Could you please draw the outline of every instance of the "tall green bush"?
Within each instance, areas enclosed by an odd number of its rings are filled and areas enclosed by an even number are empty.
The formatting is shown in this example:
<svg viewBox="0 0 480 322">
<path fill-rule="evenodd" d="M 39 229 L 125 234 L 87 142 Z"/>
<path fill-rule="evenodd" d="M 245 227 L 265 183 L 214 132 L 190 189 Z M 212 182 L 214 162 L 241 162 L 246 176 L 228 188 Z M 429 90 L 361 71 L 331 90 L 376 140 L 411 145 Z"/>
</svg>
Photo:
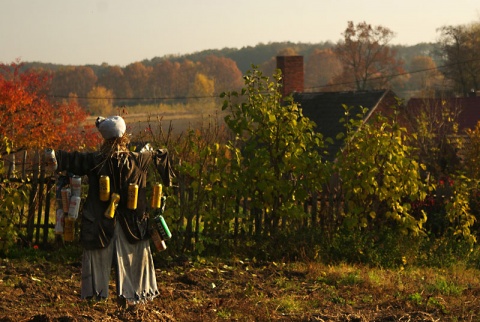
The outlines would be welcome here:
<svg viewBox="0 0 480 322">
<path fill-rule="evenodd" d="M 413 240 L 425 235 L 424 225 L 427 220 L 426 213 L 422 211 L 415 213 L 412 209 L 412 204 L 420 200 L 424 200 L 433 187 L 421 174 L 425 167 L 416 160 L 414 150 L 407 142 L 406 129 L 399 126 L 395 118 L 396 112 L 393 106 L 392 116 L 384 116 L 378 112 L 368 123 L 363 123 L 366 113 L 366 108 L 359 116 L 349 116 L 351 108 L 345 106 L 346 117 L 343 121 L 346 127 L 345 147 L 338 155 L 334 168 L 339 176 L 339 183 L 344 199 L 344 210 L 338 234 L 338 238 L 347 240 L 351 247 L 345 255 L 353 260 L 363 260 L 390 264 L 404 260 L 406 255 L 412 251 L 411 247 L 417 247 Z M 381 253 L 389 258 L 373 259 L 371 253 Z M 387 244 L 390 251 L 381 251 Z M 405 242 L 408 235 L 409 242 Z"/>
<path fill-rule="evenodd" d="M 314 133 L 314 123 L 304 116 L 300 107 L 289 97 L 282 97 L 280 92 L 281 76 L 279 70 L 274 76 L 272 81 L 255 68 L 245 75 L 245 86 L 240 93 L 234 92 L 224 93 L 225 102 L 222 110 L 230 111 L 225 120 L 234 137 L 227 145 L 231 152 L 231 172 L 228 179 L 228 187 L 235 189 L 235 194 L 239 195 L 247 202 L 253 215 L 245 219 L 245 223 L 254 227 L 252 232 L 257 241 L 273 241 L 272 247 L 280 246 L 274 236 L 284 236 L 287 232 L 300 234 L 301 224 L 305 218 L 304 204 L 310 196 L 311 192 L 320 188 L 324 172 L 324 163 L 321 156 L 325 143 L 321 133 Z"/>
</svg>

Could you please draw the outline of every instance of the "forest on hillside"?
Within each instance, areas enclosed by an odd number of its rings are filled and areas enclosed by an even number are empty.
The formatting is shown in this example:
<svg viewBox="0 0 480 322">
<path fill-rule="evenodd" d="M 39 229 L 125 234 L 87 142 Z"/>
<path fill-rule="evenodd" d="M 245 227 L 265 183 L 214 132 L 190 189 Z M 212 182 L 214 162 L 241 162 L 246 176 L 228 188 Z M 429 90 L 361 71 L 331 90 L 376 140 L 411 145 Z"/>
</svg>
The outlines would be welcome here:
<svg viewBox="0 0 480 322">
<path fill-rule="evenodd" d="M 101 65 L 70 66 L 22 61 L 24 69 L 49 72 L 51 76 L 50 95 L 57 98 L 69 98 L 76 97 L 92 113 L 98 112 L 93 98 L 111 98 L 114 106 L 126 106 L 157 103 L 169 104 L 186 103 L 190 97 L 216 97 L 223 91 L 239 89 L 243 83 L 243 75 L 255 65 L 266 75 L 273 75 L 276 68 L 276 56 L 287 55 L 304 55 L 305 81 L 305 91 L 331 91 L 345 88 L 332 87 L 332 78 L 341 71 L 342 67 L 333 50 L 334 44 L 328 43 L 309 44 L 284 42 L 280 43 L 258 44 L 257 46 L 238 49 L 225 48 L 220 50 L 208 50 L 187 55 L 159 57 L 132 63 L 124 67 L 105 63 Z M 413 46 L 395 46 L 396 56 L 403 61 L 405 70 L 436 66 L 435 45 L 426 43 Z M 415 90 L 420 87 L 418 79 L 414 77 L 400 77 L 401 81 L 394 84 L 398 92 Z M 418 57 L 423 57 L 426 65 L 418 66 Z"/>
</svg>

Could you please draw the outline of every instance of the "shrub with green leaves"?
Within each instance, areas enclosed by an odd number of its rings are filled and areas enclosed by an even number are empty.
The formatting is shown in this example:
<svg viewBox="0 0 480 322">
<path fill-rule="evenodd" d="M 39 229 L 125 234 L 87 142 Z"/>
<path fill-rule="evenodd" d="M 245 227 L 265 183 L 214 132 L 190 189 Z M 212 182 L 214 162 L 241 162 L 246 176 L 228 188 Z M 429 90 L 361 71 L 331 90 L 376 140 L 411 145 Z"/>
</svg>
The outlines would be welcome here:
<svg viewBox="0 0 480 322">
<path fill-rule="evenodd" d="M 21 210 L 24 206 L 26 198 L 26 184 L 23 182 L 20 183 L 12 182 L 7 178 L 6 168 L 3 161 L 4 161 L 3 157 L 0 157 L 0 177 L 3 178 L 0 184 L 0 253 L 6 254 L 16 242 L 20 220 L 20 214 Z M 8 139 L 4 136 L 2 144 L 2 152 L 5 151 L 4 155 L 8 156 L 11 150 L 11 145 Z"/>
<path fill-rule="evenodd" d="M 394 117 L 388 117 L 378 113 L 367 123 L 362 123 L 366 113 L 366 109 L 358 116 L 350 117 L 350 108 L 345 106 L 346 117 L 343 121 L 346 127 L 345 148 L 339 153 L 334 168 L 338 172 L 340 188 L 343 192 L 344 200 L 344 209 L 340 233 L 345 235 L 352 243 L 356 244 L 355 249 L 359 255 L 378 250 L 386 243 L 390 245 L 398 245 L 391 254 L 397 257 L 397 262 L 415 243 L 403 243 L 405 234 L 414 237 L 419 237 L 425 235 L 424 225 L 427 220 L 426 212 L 420 212 L 415 215 L 412 211 L 412 203 L 425 199 L 432 187 L 422 176 L 422 172 L 426 168 L 416 160 L 413 148 L 408 145 L 406 130 L 398 125 Z"/>
<path fill-rule="evenodd" d="M 276 236 L 281 228 L 283 235 L 287 231 L 296 232 L 305 214 L 303 206 L 312 190 L 319 189 L 324 176 L 321 154 L 324 144 L 323 135 L 314 132 L 314 123 L 302 114 L 301 108 L 289 97 L 282 97 L 280 92 L 281 80 L 280 72 L 274 75 L 273 81 L 254 68 L 245 75 L 245 87 L 240 93 L 232 92 L 221 94 L 225 99 L 223 110 L 229 110 L 226 123 L 235 136 L 227 145 L 231 152 L 231 167 L 227 186 L 234 188 L 235 193 L 248 202 L 250 210 L 257 210 L 257 215 L 246 219 L 247 224 L 254 225 L 256 237 L 265 236 Z"/>
</svg>

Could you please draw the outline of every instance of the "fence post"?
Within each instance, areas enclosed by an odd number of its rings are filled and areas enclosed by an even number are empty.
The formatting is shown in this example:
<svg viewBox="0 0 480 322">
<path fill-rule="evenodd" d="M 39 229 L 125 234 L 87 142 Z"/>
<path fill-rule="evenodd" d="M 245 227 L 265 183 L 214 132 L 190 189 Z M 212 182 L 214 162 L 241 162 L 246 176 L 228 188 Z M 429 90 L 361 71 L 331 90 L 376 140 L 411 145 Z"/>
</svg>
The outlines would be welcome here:
<svg viewBox="0 0 480 322">
<path fill-rule="evenodd" d="M 44 190 L 44 184 L 42 178 L 40 178 L 39 183 L 38 195 L 37 212 L 35 227 L 35 242 L 36 244 L 40 243 L 40 236 L 42 213 L 42 209 Z"/>
<path fill-rule="evenodd" d="M 35 206 L 36 198 L 38 190 L 39 164 L 38 159 L 39 161 L 39 153 L 40 152 L 36 151 L 32 162 L 33 166 L 33 173 L 31 185 L 31 190 L 30 194 L 28 210 L 27 225 L 27 241 L 32 242 L 33 240 L 35 220 Z"/>
<path fill-rule="evenodd" d="M 40 232 L 41 228 L 42 210 L 42 206 L 44 197 L 45 177 L 45 168 L 43 165 L 45 156 L 44 154 L 40 155 L 39 153 L 39 157 L 38 160 L 41 161 L 39 165 L 40 167 L 39 190 L 38 199 L 38 206 L 36 228 L 36 236 L 35 241 L 37 244 L 40 243 Z"/>
<path fill-rule="evenodd" d="M 43 236 L 43 246 L 46 246 L 48 242 L 49 218 L 50 216 L 51 200 L 51 193 L 52 185 L 54 188 L 54 181 L 52 178 L 48 178 L 47 185 L 45 202 L 44 215 Z"/>
</svg>

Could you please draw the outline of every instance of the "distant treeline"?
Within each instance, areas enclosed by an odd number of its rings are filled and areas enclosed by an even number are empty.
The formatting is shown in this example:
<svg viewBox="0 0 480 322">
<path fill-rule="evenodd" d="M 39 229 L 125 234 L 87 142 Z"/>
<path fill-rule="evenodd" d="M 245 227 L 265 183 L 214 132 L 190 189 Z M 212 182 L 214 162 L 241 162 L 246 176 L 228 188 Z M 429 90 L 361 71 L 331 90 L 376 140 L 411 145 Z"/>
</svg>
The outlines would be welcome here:
<svg viewBox="0 0 480 322">
<path fill-rule="evenodd" d="M 259 44 L 253 47 L 244 47 L 239 49 L 227 48 L 216 50 L 209 50 L 183 55 L 172 55 L 147 59 L 124 66 L 113 66 L 108 64 L 76 66 L 34 62 L 23 62 L 25 69 L 34 69 L 51 73 L 50 95 L 57 98 L 75 97 L 86 100 L 87 107 L 92 100 L 113 99 L 115 105 L 136 105 L 145 102 L 178 103 L 193 98 L 217 97 L 222 91 L 239 89 L 243 84 L 243 75 L 255 65 L 268 76 L 274 73 L 276 66 L 276 55 L 304 55 L 305 73 L 305 87 L 307 91 L 343 90 L 331 82 L 333 77 L 341 71 L 342 67 L 332 50 L 335 44 L 328 42 L 314 44 L 285 42 L 277 43 Z M 398 56 L 403 60 L 405 70 L 411 72 L 413 68 L 422 68 L 412 63 L 417 57 L 426 57 L 435 64 L 435 44 L 424 43 L 413 46 L 394 46 Z M 395 84 L 399 91 L 415 91 L 421 84 L 413 77 L 404 77 Z M 103 93 L 100 97 L 91 93 Z"/>
</svg>

